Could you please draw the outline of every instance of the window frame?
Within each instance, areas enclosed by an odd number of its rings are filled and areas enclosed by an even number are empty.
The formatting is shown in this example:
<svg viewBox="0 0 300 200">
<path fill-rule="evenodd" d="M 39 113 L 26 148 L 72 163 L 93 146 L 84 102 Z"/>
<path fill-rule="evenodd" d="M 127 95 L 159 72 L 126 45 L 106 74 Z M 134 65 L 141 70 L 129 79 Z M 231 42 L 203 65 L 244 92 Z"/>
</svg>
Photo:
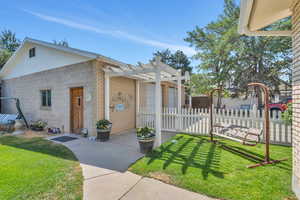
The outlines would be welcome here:
<svg viewBox="0 0 300 200">
<path fill-rule="evenodd" d="M 29 58 L 32 58 L 36 56 L 36 47 L 33 47 L 29 49 Z"/>
<path fill-rule="evenodd" d="M 52 89 L 48 88 L 49 89 L 40 89 L 40 108 L 43 110 L 51 110 L 52 106 Z M 45 99 L 44 98 L 44 92 L 45 94 Z M 45 101 L 45 105 L 44 103 L 44 99 Z"/>
</svg>

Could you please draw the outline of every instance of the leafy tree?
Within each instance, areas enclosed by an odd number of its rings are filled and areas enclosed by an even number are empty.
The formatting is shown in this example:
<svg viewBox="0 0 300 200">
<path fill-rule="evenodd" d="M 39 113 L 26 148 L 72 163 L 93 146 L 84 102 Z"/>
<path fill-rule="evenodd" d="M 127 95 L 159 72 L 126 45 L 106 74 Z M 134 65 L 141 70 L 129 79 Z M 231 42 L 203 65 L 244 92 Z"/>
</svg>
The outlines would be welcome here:
<svg viewBox="0 0 300 200">
<path fill-rule="evenodd" d="M 0 69 L 1 69 L 13 53 L 19 47 L 21 43 L 19 39 L 16 38 L 15 33 L 9 30 L 5 30 L 1 32 L 0 37 Z"/>
<path fill-rule="evenodd" d="M 17 39 L 15 33 L 14 33 L 10 30 L 4 30 L 1 32 L 0 39 L 0 45 L 1 49 L 4 49 L 12 53 L 13 52 L 19 47 L 21 43 L 19 39 Z"/>
<path fill-rule="evenodd" d="M 199 52 L 193 57 L 201 61 L 198 69 L 207 73 L 212 79 L 212 83 L 217 87 L 222 87 L 226 86 L 233 87 L 237 93 L 248 91 L 247 90 L 246 84 L 253 81 L 261 82 L 266 84 L 277 91 L 282 81 L 290 82 L 289 78 L 291 70 L 291 39 L 287 37 L 255 37 L 243 36 L 237 33 L 239 14 L 239 9 L 234 0 L 224 0 L 225 3 L 223 12 L 216 21 L 210 23 L 203 28 L 197 27 L 192 31 L 188 32 L 188 36 L 185 40 Z M 287 19 L 266 28 L 264 30 L 283 30 L 290 26 L 290 21 Z"/>
<path fill-rule="evenodd" d="M 237 64 L 235 68 L 234 79 L 233 84 L 237 89 L 238 87 L 241 92 L 245 91 L 247 83 L 252 82 L 262 82 L 269 86 L 272 90 L 272 92 L 279 93 L 279 85 L 283 83 L 287 84 L 291 84 L 291 68 L 292 56 L 291 39 L 287 37 L 256 37 L 240 36 L 240 40 L 238 48 L 236 49 L 237 53 Z M 272 26 L 266 29 L 280 29 L 284 27 L 286 28 L 290 26 L 290 20 L 285 20 Z"/>
<path fill-rule="evenodd" d="M 190 92 L 193 96 L 198 95 L 204 94 L 208 95 L 212 88 L 214 88 L 214 85 L 211 78 L 208 74 L 203 73 L 201 74 L 193 74 L 191 77 L 190 83 L 188 87 L 190 87 L 191 92 Z"/>
<path fill-rule="evenodd" d="M 0 69 L 1 69 L 10 57 L 12 54 L 12 53 L 7 50 L 3 49 L 4 50 L 0 50 Z"/>
<path fill-rule="evenodd" d="M 192 71 L 191 63 L 188 57 L 182 51 L 178 50 L 174 53 L 173 53 L 168 49 L 162 51 L 158 51 L 153 54 L 154 56 L 153 60 L 156 56 L 160 56 L 162 61 L 163 62 L 167 64 L 176 69 L 181 69 L 183 74 L 184 74 L 187 70 L 190 74 Z"/>
<path fill-rule="evenodd" d="M 189 42 L 191 46 L 194 46 L 198 53 L 194 57 L 195 59 L 199 59 L 202 63 L 198 66 L 198 70 L 203 71 L 211 77 L 212 85 L 219 88 L 224 87 L 227 83 L 232 77 L 232 70 L 235 66 L 236 62 L 235 58 L 235 54 L 232 50 L 236 48 L 236 44 L 238 40 L 237 25 L 237 20 L 239 16 L 239 9 L 232 0 L 225 0 L 224 14 L 220 15 L 217 21 L 209 23 L 208 25 L 203 28 L 197 26 L 192 32 L 188 32 L 188 36 L 185 41 Z M 221 103 L 221 95 L 219 92 L 218 99 L 218 107 Z"/>
<path fill-rule="evenodd" d="M 283 119 L 285 122 L 285 123 L 290 125 L 292 124 L 292 120 L 293 120 L 292 118 L 293 114 L 292 103 L 288 103 L 287 108 L 282 114 Z"/>
</svg>

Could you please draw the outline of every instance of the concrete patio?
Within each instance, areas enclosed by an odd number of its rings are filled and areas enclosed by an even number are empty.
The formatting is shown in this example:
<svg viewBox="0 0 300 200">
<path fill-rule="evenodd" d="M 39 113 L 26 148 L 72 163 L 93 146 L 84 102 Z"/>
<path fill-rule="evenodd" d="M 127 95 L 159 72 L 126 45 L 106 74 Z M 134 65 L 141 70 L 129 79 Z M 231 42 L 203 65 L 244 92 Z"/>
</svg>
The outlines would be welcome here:
<svg viewBox="0 0 300 200">
<path fill-rule="evenodd" d="M 120 199 L 125 200 L 142 200 L 161 200 L 165 199 L 182 200 L 197 200 L 195 199 L 207 200 L 211 198 L 166 184 L 156 180 L 139 176 L 128 171 L 127 170 L 129 166 L 144 155 L 140 153 L 138 143 L 136 139 L 136 135 L 134 131 L 130 131 L 128 132 L 116 135 L 112 135 L 110 140 L 106 142 L 102 142 L 92 141 L 73 134 L 65 134 L 77 137 L 79 139 L 63 143 L 61 143 L 74 152 L 81 164 L 84 178 L 84 200 L 118 200 Z M 163 142 L 171 138 L 175 133 L 162 133 L 162 138 Z M 49 138 L 50 139 L 59 136 L 54 136 Z"/>
</svg>

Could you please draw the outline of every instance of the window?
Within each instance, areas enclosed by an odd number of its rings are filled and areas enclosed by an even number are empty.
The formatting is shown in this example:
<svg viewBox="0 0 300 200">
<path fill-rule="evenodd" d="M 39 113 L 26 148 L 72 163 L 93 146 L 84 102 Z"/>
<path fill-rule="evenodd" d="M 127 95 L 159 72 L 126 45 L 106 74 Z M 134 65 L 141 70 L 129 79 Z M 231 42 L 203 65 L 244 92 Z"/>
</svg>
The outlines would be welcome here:
<svg viewBox="0 0 300 200">
<path fill-rule="evenodd" d="M 40 91 L 41 95 L 41 107 L 44 108 L 50 108 L 52 103 L 51 102 L 51 90 L 47 89 L 49 90 L 42 90 Z"/>
<path fill-rule="evenodd" d="M 35 57 L 35 48 L 31 48 L 30 50 L 29 48 L 29 58 Z"/>
</svg>

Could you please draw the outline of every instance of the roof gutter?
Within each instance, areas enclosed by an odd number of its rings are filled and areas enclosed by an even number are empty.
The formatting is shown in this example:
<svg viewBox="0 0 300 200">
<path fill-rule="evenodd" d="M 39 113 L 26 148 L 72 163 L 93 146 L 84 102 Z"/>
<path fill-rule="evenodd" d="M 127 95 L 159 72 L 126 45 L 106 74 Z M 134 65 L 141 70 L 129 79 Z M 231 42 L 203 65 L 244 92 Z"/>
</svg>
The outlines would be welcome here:
<svg viewBox="0 0 300 200">
<path fill-rule="evenodd" d="M 241 0 L 240 13 L 240 15 L 238 29 L 239 34 L 243 35 L 254 36 L 290 36 L 292 35 L 292 31 L 251 31 L 249 28 L 249 23 L 253 6 L 255 0 Z"/>
</svg>

